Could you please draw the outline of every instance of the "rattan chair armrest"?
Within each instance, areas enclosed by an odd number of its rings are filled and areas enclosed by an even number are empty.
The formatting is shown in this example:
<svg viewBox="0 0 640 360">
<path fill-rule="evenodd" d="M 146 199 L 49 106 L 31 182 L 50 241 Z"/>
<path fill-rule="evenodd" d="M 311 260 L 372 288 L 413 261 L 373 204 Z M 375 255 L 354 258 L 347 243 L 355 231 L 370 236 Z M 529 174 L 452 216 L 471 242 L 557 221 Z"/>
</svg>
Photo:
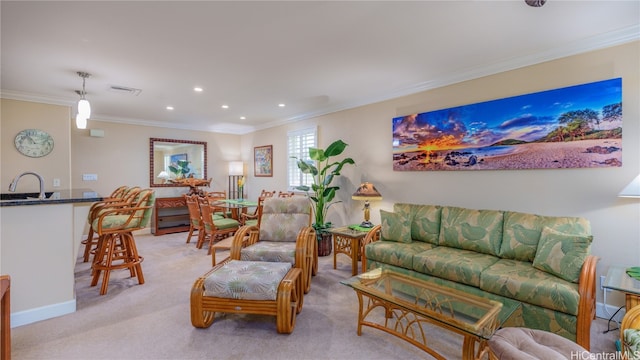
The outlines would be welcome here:
<svg viewBox="0 0 640 360">
<path fill-rule="evenodd" d="M 241 249 L 246 247 L 258 241 L 259 239 L 259 230 L 257 226 L 242 226 L 236 231 L 231 247 L 229 256 L 231 259 L 240 260 L 240 255 Z"/>
<path fill-rule="evenodd" d="M 362 245 L 363 253 L 361 254 L 361 258 L 363 271 L 367 271 L 367 261 L 364 250 L 366 245 L 374 242 L 380 240 L 381 225 L 377 225 L 373 227 L 372 227 L 362 241 Z"/>
<path fill-rule="evenodd" d="M 578 307 L 576 337 L 576 343 L 590 351 L 590 345 L 591 325 L 592 321 L 595 317 L 596 297 L 595 291 L 596 285 L 596 265 L 600 258 L 590 254 L 585 260 L 580 274 L 578 291 L 580 296 Z"/>
</svg>

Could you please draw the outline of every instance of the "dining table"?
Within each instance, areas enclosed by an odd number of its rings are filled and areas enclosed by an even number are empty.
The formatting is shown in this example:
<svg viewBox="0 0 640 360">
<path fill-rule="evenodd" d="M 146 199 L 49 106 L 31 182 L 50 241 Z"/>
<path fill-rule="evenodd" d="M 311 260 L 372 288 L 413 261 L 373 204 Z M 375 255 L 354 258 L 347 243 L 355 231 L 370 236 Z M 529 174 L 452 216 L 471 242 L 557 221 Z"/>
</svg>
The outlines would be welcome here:
<svg viewBox="0 0 640 360">
<path fill-rule="evenodd" d="M 231 217 L 236 220 L 240 221 L 240 213 L 246 213 L 248 208 L 254 207 L 258 207 L 258 202 L 244 199 L 222 199 L 220 200 L 216 200 L 210 203 L 211 207 L 212 206 L 223 208 L 229 210 L 231 213 Z"/>
</svg>

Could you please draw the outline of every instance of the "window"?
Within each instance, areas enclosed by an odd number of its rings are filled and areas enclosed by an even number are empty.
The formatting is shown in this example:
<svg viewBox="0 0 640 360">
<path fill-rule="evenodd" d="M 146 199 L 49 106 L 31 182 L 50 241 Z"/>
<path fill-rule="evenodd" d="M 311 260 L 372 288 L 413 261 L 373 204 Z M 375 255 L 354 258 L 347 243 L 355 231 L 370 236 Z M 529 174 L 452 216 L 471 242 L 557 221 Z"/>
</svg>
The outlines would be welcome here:
<svg viewBox="0 0 640 360">
<path fill-rule="evenodd" d="M 310 128 L 288 132 L 288 145 L 287 149 L 288 163 L 288 184 L 289 188 L 294 188 L 303 185 L 310 186 L 313 182 L 312 176 L 309 174 L 304 174 L 297 168 L 297 159 L 310 160 L 309 155 L 309 147 L 317 147 L 317 132 L 316 128 Z"/>
</svg>

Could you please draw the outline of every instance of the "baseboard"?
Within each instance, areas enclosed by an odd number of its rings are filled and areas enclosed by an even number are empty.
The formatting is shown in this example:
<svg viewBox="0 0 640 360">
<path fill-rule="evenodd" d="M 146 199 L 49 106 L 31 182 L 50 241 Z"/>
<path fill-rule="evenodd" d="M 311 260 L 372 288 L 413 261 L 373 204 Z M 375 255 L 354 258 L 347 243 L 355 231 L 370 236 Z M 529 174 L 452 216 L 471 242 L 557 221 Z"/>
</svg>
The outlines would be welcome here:
<svg viewBox="0 0 640 360">
<path fill-rule="evenodd" d="M 620 309 L 620 307 L 612 305 L 602 303 L 598 302 L 596 305 L 596 316 L 604 319 L 608 320 L 615 314 L 613 320 L 617 321 L 618 323 L 622 321 L 622 319 L 626 312 L 624 308 Z M 618 311 L 617 313 L 616 315 L 616 311 Z"/>
<path fill-rule="evenodd" d="M 60 316 L 72 313 L 76 311 L 76 300 L 74 299 L 69 301 L 61 303 L 49 305 L 13 313 L 11 315 L 11 326 L 12 328 Z"/>
</svg>

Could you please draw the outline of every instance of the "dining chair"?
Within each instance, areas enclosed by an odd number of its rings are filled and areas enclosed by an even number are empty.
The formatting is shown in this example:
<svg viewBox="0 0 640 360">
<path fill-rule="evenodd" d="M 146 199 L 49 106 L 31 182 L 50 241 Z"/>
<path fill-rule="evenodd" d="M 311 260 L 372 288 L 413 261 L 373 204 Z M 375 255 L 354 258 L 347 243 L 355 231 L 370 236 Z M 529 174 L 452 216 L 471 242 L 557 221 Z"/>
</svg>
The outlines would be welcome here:
<svg viewBox="0 0 640 360">
<path fill-rule="evenodd" d="M 205 193 L 205 196 L 208 200 L 211 205 L 224 200 L 227 200 L 227 195 L 226 191 L 211 191 Z M 212 210 L 214 214 L 220 216 L 229 218 L 234 215 L 230 209 L 218 206 L 213 206 Z"/>
<path fill-rule="evenodd" d="M 94 232 L 98 234 L 98 241 L 92 268 L 93 274 L 91 286 L 96 286 L 102 273 L 102 283 L 100 295 L 106 295 L 111 271 L 119 269 L 129 269 L 130 276 L 138 278 L 138 284 L 144 284 L 144 278 L 141 265 L 143 258 L 138 253 L 133 234 L 134 231 L 143 229 L 149 224 L 155 200 L 155 192 L 149 188 L 139 192 L 131 206 L 126 207 L 105 209 L 92 224 Z"/>
<path fill-rule="evenodd" d="M 267 191 L 263 189 L 258 199 L 258 204 L 253 214 L 242 213 L 240 216 L 242 226 L 243 225 L 259 225 L 259 219 L 258 212 L 265 198 L 267 198 L 275 196 L 276 191 Z"/>
<path fill-rule="evenodd" d="M 286 197 L 290 197 L 295 195 L 293 191 L 289 191 L 283 192 L 284 191 L 279 191 L 278 193 L 278 197 L 282 198 Z"/>
<path fill-rule="evenodd" d="M 202 234 L 198 239 L 197 248 L 202 248 L 205 241 L 209 240 L 209 247 L 208 254 L 211 254 L 212 250 L 212 246 L 214 242 L 223 238 L 233 235 L 240 227 L 240 223 L 236 219 L 215 216 L 214 211 L 215 207 L 211 205 L 207 197 L 198 197 L 198 202 L 202 216 L 203 226 Z"/>
<path fill-rule="evenodd" d="M 189 231 L 187 238 L 186 243 L 190 243 L 191 238 L 195 232 L 199 233 L 198 234 L 198 239 L 202 234 L 203 222 L 200 207 L 198 201 L 198 195 L 192 195 L 184 194 L 185 202 L 187 206 L 189 213 L 189 222 L 190 226 Z"/>
<path fill-rule="evenodd" d="M 121 186 L 116 189 L 106 198 L 101 201 L 94 203 L 90 208 L 88 213 L 87 220 L 89 227 L 87 238 L 80 243 L 85 246 L 83 254 L 83 262 L 88 262 L 92 251 L 95 250 L 94 245 L 97 245 L 97 238 L 95 235 L 92 225 L 95 219 L 99 217 L 100 214 L 110 208 L 129 206 L 141 189 L 142 188 L 136 186 L 132 187 L 126 186 Z"/>
<path fill-rule="evenodd" d="M 310 203 L 306 197 L 295 196 L 287 198 L 268 197 L 264 199 L 263 206 L 259 209 L 260 217 L 260 226 L 244 226 L 234 238 L 230 253 L 230 259 L 250 261 L 285 262 L 290 262 L 293 267 L 302 269 L 304 293 L 310 291 L 313 260 L 314 243 L 316 239 L 315 230 L 311 227 L 312 215 Z"/>
</svg>

